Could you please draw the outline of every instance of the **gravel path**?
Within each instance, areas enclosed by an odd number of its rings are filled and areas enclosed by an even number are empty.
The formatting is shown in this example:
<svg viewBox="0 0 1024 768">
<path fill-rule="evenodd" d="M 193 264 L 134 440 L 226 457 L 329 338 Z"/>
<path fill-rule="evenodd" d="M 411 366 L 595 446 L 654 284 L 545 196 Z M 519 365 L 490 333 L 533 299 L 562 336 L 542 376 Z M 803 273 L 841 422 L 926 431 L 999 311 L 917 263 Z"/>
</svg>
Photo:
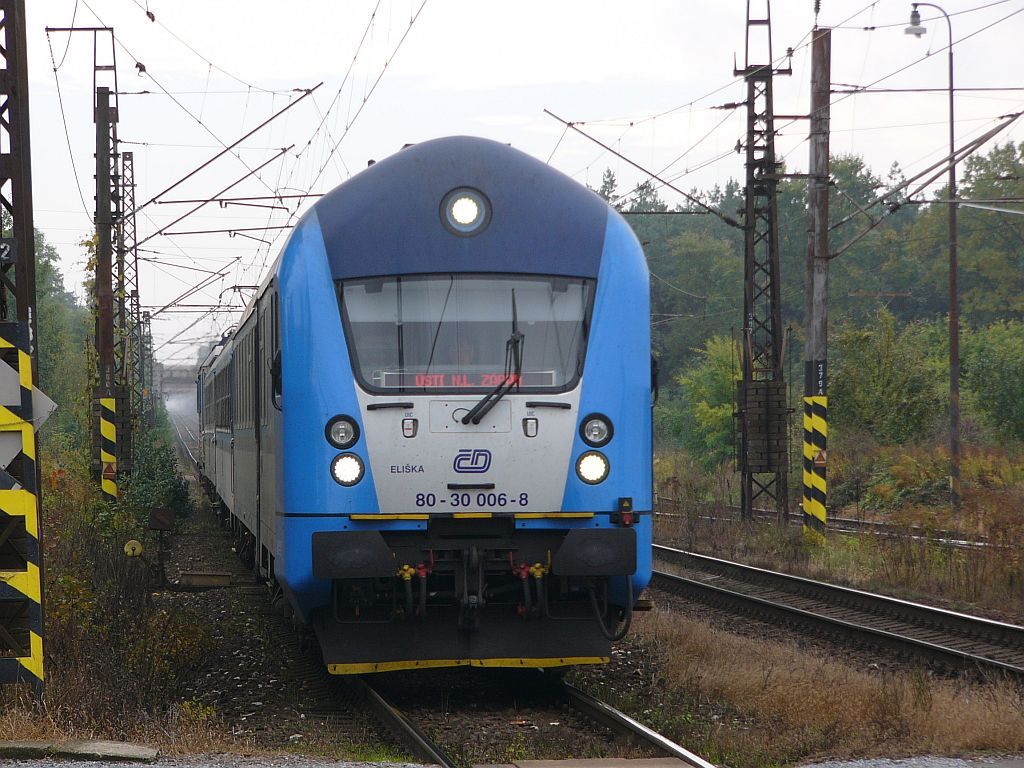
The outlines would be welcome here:
<svg viewBox="0 0 1024 768">
<path fill-rule="evenodd" d="M 162 757 L 157 762 L 149 764 L 158 768 L 367 768 L 423 768 L 419 765 L 410 763 L 380 763 L 336 761 L 287 755 L 261 756 L 246 756 L 231 754 L 200 754 L 186 757 Z M 133 764 L 121 762 L 79 761 L 69 762 L 47 759 L 30 761 L 10 760 L 0 760 L 0 768 L 43 768 L 60 765 L 72 768 L 124 768 Z"/>
<path fill-rule="evenodd" d="M 163 591 L 153 599 L 189 609 L 201 618 L 202 630 L 208 637 L 207 653 L 181 698 L 211 708 L 232 736 L 265 749 L 279 749 L 313 742 L 319 750 L 360 755 L 390 744 L 395 757 L 402 755 L 391 738 L 310 653 L 303 653 L 291 623 L 272 609 L 267 588 L 259 584 L 232 551 L 230 534 L 220 527 L 211 511 L 204 506 L 180 524 L 170 544 L 167 574 L 172 584 L 185 571 L 231 572 L 232 586 L 199 592 Z"/>
</svg>

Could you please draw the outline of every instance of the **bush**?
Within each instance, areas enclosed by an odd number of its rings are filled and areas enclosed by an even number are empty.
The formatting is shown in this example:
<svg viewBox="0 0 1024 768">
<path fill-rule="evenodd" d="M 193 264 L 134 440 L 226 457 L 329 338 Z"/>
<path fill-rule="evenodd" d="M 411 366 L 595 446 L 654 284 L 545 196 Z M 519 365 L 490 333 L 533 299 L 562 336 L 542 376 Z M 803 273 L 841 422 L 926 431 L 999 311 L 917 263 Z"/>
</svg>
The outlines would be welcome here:
<svg viewBox="0 0 1024 768">
<path fill-rule="evenodd" d="M 161 413 L 157 426 L 137 431 L 135 435 L 135 450 L 133 474 L 123 485 L 121 505 L 135 511 L 139 523 L 146 526 L 148 519 L 148 511 L 155 507 L 169 507 L 175 509 L 180 516 L 186 516 L 192 509 L 187 485 L 177 470 L 177 457 L 174 440 L 165 421 L 166 416 Z"/>
</svg>

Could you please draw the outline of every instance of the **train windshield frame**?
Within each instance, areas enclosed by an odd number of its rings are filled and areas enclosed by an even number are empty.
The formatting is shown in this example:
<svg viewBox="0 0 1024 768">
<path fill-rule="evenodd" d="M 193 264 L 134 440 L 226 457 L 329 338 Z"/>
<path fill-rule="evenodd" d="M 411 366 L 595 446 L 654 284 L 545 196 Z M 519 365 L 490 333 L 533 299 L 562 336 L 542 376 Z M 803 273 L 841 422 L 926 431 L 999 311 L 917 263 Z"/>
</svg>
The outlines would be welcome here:
<svg viewBox="0 0 1024 768">
<path fill-rule="evenodd" d="M 506 383 L 514 384 L 513 393 L 561 393 L 576 388 L 584 365 L 596 284 L 592 278 L 518 274 L 435 273 L 338 280 L 336 284 L 340 311 L 354 375 L 362 388 L 371 393 L 475 394 L 489 391 Z M 515 371 L 516 353 L 521 354 L 521 370 Z"/>
</svg>

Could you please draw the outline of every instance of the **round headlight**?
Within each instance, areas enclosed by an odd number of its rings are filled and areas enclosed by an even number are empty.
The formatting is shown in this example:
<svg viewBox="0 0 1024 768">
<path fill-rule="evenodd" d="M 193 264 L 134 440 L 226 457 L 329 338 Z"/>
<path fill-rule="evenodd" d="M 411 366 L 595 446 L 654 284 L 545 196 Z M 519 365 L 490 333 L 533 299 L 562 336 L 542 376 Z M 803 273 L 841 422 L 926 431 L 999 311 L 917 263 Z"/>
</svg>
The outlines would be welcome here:
<svg viewBox="0 0 1024 768">
<path fill-rule="evenodd" d="M 489 222 L 490 216 L 490 206 L 486 197 L 479 190 L 464 187 L 453 190 L 446 194 L 441 204 L 441 219 L 448 230 L 458 235 L 469 236 L 477 234 L 485 228 Z"/>
<path fill-rule="evenodd" d="M 595 447 L 600 447 L 606 445 L 612 437 L 613 433 L 613 428 L 611 422 L 604 416 L 600 414 L 591 414 L 584 418 L 581 424 L 580 430 L 580 434 L 583 440 L 589 445 Z"/>
<path fill-rule="evenodd" d="M 588 451 L 580 456 L 576 464 L 576 471 L 581 480 L 589 484 L 597 484 L 605 480 L 609 473 L 610 465 L 606 457 L 602 453 L 595 451 Z"/>
<path fill-rule="evenodd" d="M 331 472 L 334 479 L 340 484 L 344 486 L 352 486 L 359 482 L 362 478 L 364 473 L 364 468 L 362 460 L 354 454 L 347 453 L 337 456 L 333 461 L 331 467 Z"/>
<path fill-rule="evenodd" d="M 329 421 L 325 429 L 325 434 L 328 441 L 335 447 L 343 450 L 351 447 L 359 439 L 359 430 L 357 424 L 350 418 L 346 416 L 337 416 Z"/>
</svg>

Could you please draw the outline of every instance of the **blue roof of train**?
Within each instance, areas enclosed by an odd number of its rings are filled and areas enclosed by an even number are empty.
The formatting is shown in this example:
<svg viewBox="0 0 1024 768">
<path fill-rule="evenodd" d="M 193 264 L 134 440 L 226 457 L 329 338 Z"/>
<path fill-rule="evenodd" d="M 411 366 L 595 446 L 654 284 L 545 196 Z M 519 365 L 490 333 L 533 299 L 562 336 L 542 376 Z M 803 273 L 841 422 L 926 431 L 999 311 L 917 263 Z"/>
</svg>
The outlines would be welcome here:
<svg viewBox="0 0 1024 768">
<path fill-rule="evenodd" d="M 375 164 L 324 196 L 314 207 L 322 232 L 333 278 L 340 279 L 364 276 L 442 272 L 517 272 L 589 277 L 597 277 L 610 207 L 592 191 L 527 154 L 495 141 L 469 137 L 452 137 L 428 141 L 407 148 Z M 469 238 L 451 233 L 441 221 L 441 203 L 447 192 L 461 186 L 481 190 L 491 203 L 491 220 L 483 231 Z"/>
</svg>

